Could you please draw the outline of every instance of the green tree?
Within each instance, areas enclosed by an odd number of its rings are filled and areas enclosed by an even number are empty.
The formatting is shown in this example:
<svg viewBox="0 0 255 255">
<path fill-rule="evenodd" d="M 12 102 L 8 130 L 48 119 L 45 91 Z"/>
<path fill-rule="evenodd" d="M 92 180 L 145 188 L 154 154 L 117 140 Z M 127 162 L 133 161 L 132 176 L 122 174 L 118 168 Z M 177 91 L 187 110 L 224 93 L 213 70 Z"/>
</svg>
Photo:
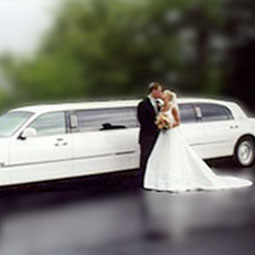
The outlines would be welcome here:
<svg viewBox="0 0 255 255">
<path fill-rule="evenodd" d="M 1 58 L 0 63 L 13 86 L 14 96 L 17 102 L 47 101 L 116 96 L 134 96 L 138 97 L 144 94 L 148 83 L 153 80 L 158 80 L 181 93 L 220 94 L 224 92 L 224 87 L 232 72 L 225 68 L 232 54 L 229 50 L 228 43 L 230 30 L 228 24 L 232 18 L 226 15 L 228 8 L 227 4 L 237 0 L 156 0 L 137 1 L 119 0 L 66 0 L 56 14 L 54 26 L 46 33 L 36 54 L 31 58 L 18 58 L 14 56 L 6 56 Z M 249 13 L 253 12 L 247 6 L 242 7 Z M 241 19 L 237 17 L 236 24 Z"/>
</svg>

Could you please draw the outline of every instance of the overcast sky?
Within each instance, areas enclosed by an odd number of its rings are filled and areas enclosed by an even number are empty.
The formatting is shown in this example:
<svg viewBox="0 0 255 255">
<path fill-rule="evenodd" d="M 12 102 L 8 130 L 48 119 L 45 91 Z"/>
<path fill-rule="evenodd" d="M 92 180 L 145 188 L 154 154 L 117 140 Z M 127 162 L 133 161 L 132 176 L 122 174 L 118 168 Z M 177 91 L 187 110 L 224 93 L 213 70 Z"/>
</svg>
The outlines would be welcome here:
<svg viewBox="0 0 255 255">
<path fill-rule="evenodd" d="M 61 0 L 0 0 L 0 54 L 8 50 L 19 54 L 28 53 L 34 50 L 38 44 L 40 37 L 45 30 L 51 25 L 53 15 L 51 14 L 55 7 Z"/>
</svg>

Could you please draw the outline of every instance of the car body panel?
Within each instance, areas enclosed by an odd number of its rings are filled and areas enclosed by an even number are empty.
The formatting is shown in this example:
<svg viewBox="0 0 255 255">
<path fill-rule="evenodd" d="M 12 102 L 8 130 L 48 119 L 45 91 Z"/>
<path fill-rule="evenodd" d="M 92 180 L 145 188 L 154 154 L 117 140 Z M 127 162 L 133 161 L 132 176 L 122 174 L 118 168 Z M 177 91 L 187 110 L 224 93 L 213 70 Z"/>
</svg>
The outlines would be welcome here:
<svg viewBox="0 0 255 255">
<path fill-rule="evenodd" d="M 0 138 L 0 186 L 12 184 L 25 183 L 89 175 L 110 172 L 129 170 L 139 168 L 139 153 L 140 155 L 138 140 L 139 126 L 131 128 L 84 132 L 73 132 L 70 128 L 66 134 L 41 137 L 33 137 L 26 140 L 19 139 L 24 129 L 43 114 L 52 112 L 61 111 L 68 113 L 78 110 L 105 109 L 116 108 L 137 107 L 139 100 L 127 100 L 123 101 L 93 102 L 63 104 L 28 106 L 15 109 L 11 111 L 29 111 L 34 113 L 32 117 L 11 137 L 7 138 Z M 182 122 L 180 126 L 180 130 L 186 140 L 197 153 L 204 159 L 233 156 L 235 145 L 242 136 L 249 135 L 255 138 L 255 118 L 249 118 L 237 103 L 221 100 L 198 98 L 179 98 L 178 101 L 179 106 L 187 104 L 191 105 L 196 108 L 196 121 L 187 123 Z M 204 103 L 217 105 L 227 107 L 233 116 L 233 119 L 218 121 L 208 121 L 204 122 L 203 117 L 198 111 L 199 105 Z M 67 124 L 70 125 L 69 120 Z"/>
</svg>

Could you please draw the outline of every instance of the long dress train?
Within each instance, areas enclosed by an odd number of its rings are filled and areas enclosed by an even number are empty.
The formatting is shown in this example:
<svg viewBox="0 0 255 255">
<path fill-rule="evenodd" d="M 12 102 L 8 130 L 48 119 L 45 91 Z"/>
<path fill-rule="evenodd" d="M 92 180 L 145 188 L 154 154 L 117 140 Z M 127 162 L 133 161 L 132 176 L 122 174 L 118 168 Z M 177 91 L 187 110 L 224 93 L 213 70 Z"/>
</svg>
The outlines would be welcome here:
<svg viewBox="0 0 255 255">
<path fill-rule="evenodd" d="M 196 190 L 215 190 L 245 187 L 254 184 L 249 180 L 228 176 L 217 176 L 197 153 L 193 149 L 186 141 L 181 134 L 179 126 L 166 131 L 161 131 L 148 161 L 144 178 L 144 188 L 148 189 L 164 191 L 182 192 Z M 167 112 L 170 120 L 174 119 L 171 107 Z"/>
</svg>

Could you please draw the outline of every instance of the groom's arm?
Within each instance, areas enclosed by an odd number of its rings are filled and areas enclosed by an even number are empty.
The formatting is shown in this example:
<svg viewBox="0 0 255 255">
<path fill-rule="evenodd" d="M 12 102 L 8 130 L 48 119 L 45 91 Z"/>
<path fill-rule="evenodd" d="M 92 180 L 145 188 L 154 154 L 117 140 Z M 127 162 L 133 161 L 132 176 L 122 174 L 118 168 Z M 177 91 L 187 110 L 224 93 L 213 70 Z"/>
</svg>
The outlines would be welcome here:
<svg viewBox="0 0 255 255">
<path fill-rule="evenodd" d="M 146 113 L 145 104 L 144 102 L 140 102 L 138 106 L 137 114 L 139 123 L 141 124 L 139 125 L 144 125 L 146 120 Z"/>
</svg>

